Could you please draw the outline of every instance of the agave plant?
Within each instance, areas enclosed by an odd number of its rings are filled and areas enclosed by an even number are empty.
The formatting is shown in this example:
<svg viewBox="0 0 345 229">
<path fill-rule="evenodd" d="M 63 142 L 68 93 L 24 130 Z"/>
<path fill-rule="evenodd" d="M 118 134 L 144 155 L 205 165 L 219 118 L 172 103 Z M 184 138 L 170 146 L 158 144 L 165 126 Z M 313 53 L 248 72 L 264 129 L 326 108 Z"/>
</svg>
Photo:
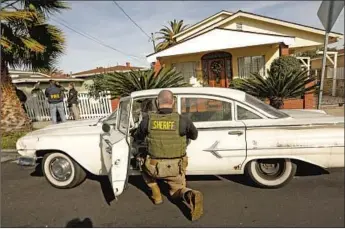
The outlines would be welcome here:
<svg viewBox="0 0 345 229">
<path fill-rule="evenodd" d="M 157 52 L 167 48 L 172 45 L 176 43 L 176 39 L 173 38 L 173 36 L 179 33 L 184 30 L 187 26 L 188 25 L 183 25 L 183 20 L 178 21 L 175 19 L 174 21 L 170 21 L 170 29 L 168 26 L 164 26 L 159 32 L 156 32 L 162 36 L 158 37 L 157 36 L 157 40 L 163 40 L 155 46 Z"/>
<path fill-rule="evenodd" d="M 101 92 L 107 91 L 113 99 L 130 95 L 132 92 L 137 91 L 149 89 L 163 88 L 178 87 L 183 87 L 189 85 L 184 81 L 184 77 L 173 69 L 171 68 L 162 68 L 156 73 L 153 69 L 149 70 L 145 70 L 126 72 L 116 72 L 103 75 L 96 76 L 94 79 L 94 84 L 88 87 L 90 94 L 97 97 Z"/>
<path fill-rule="evenodd" d="M 311 93 L 316 89 L 316 84 L 308 85 L 312 82 L 315 82 L 315 77 L 311 77 L 307 75 L 307 71 L 292 71 L 286 74 L 280 73 L 274 73 L 271 71 L 267 71 L 268 75 L 266 78 L 257 73 L 252 73 L 251 77 L 241 80 L 242 81 L 232 88 L 244 91 L 247 93 L 259 98 L 264 99 L 268 98 L 271 106 L 272 106 L 278 109 L 282 108 L 284 104 L 284 99 L 300 97 L 307 93 Z"/>
<path fill-rule="evenodd" d="M 47 16 L 55 12 L 68 8 L 62 1 L 56 0 L 45 1 L 27 0 L 2 0 L 0 15 L 1 23 L 1 40 L 0 38 L 1 49 L 1 132 L 9 132 L 17 130 L 24 130 L 30 128 L 30 122 L 20 103 L 19 99 L 16 96 L 14 88 L 9 75 L 8 67 L 17 68 L 26 68 L 34 70 L 46 69 L 50 69 L 54 66 L 56 58 L 63 53 L 64 43 L 64 37 L 61 30 L 54 26 L 47 24 Z"/>
</svg>

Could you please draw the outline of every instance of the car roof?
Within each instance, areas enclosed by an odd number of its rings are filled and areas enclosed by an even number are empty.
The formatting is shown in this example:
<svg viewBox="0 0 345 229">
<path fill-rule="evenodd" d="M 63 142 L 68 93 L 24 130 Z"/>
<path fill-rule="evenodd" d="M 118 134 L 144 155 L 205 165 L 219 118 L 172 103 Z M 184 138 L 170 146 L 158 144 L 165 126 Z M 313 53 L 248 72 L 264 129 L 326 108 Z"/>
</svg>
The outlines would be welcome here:
<svg viewBox="0 0 345 229">
<path fill-rule="evenodd" d="M 153 89 L 137 91 L 131 93 L 130 97 L 134 98 L 138 97 L 149 96 L 157 96 L 160 91 L 166 89 L 164 90 L 169 90 L 174 94 L 186 94 L 184 95 L 193 94 L 205 95 L 214 96 L 218 96 L 230 98 L 239 101 L 244 101 L 245 99 L 245 93 L 242 91 L 231 89 L 226 88 L 208 87 L 181 87 L 177 88 L 169 88 Z"/>
</svg>

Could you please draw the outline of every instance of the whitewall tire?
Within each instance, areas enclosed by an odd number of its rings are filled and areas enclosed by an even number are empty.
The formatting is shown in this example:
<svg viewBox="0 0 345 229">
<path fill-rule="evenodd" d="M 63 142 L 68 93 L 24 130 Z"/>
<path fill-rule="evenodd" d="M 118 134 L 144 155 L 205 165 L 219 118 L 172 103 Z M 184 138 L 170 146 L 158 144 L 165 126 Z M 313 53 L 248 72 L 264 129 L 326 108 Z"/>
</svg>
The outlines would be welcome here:
<svg viewBox="0 0 345 229">
<path fill-rule="evenodd" d="M 62 153 L 58 152 L 49 153 L 44 156 L 42 163 L 42 170 L 45 177 L 49 183 L 53 186 L 57 188 L 65 189 L 72 188 L 78 185 L 84 181 L 86 177 L 86 172 L 72 159 L 68 156 Z"/>
<path fill-rule="evenodd" d="M 289 159 L 260 159 L 254 160 L 249 162 L 246 167 L 245 172 L 255 184 L 261 187 L 268 188 L 277 188 L 282 187 L 288 183 L 295 175 L 297 170 L 297 166 Z"/>
</svg>

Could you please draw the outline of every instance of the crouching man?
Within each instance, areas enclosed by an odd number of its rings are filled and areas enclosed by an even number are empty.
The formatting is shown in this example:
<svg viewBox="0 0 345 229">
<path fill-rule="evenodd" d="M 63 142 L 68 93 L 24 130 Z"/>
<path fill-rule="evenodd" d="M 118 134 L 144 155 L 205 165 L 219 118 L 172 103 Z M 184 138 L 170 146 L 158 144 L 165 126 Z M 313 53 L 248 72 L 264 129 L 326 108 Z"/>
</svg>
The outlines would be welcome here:
<svg viewBox="0 0 345 229">
<path fill-rule="evenodd" d="M 147 153 L 142 168 L 142 175 L 145 181 L 152 193 L 151 198 L 154 204 L 161 204 L 163 201 L 160 189 L 157 183 L 157 179 L 162 180 L 168 184 L 171 197 L 174 199 L 182 200 L 187 206 L 190 211 L 190 219 L 194 221 L 201 217 L 203 213 L 203 196 L 201 192 L 187 188 L 186 185 L 186 170 L 188 163 L 188 159 L 186 153 L 187 143 L 190 139 L 194 140 L 198 137 L 198 132 L 191 120 L 185 117 L 181 116 L 177 113 L 173 112 L 174 101 L 174 97 L 172 92 L 168 90 L 162 90 L 159 94 L 157 100 L 158 112 L 150 112 L 143 119 L 138 128 L 133 134 L 134 139 L 146 139 L 148 147 Z"/>
</svg>

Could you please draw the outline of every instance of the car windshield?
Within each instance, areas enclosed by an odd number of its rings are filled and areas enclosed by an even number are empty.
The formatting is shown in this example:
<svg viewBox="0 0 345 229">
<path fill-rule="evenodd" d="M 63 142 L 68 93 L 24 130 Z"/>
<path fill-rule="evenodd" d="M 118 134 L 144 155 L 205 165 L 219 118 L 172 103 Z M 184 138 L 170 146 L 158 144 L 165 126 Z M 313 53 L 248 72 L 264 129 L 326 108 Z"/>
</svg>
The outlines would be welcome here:
<svg viewBox="0 0 345 229">
<path fill-rule="evenodd" d="M 248 94 L 245 95 L 245 100 L 248 104 L 252 105 L 252 106 L 264 111 L 265 112 L 277 118 L 285 118 L 290 116 L 285 113 L 280 111 L 271 106 L 256 98 Z"/>
<path fill-rule="evenodd" d="M 105 121 L 112 120 L 116 120 L 117 114 L 117 109 L 111 113 L 108 117 L 106 117 Z"/>
<path fill-rule="evenodd" d="M 101 118 L 100 120 L 99 118 L 99 122 L 103 121 L 103 123 L 112 124 L 110 125 L 114 125 L 116 124 L 117 112 L 117 108 L 116 110 L 112 112 L 109 116 Z"/>
</svg>

